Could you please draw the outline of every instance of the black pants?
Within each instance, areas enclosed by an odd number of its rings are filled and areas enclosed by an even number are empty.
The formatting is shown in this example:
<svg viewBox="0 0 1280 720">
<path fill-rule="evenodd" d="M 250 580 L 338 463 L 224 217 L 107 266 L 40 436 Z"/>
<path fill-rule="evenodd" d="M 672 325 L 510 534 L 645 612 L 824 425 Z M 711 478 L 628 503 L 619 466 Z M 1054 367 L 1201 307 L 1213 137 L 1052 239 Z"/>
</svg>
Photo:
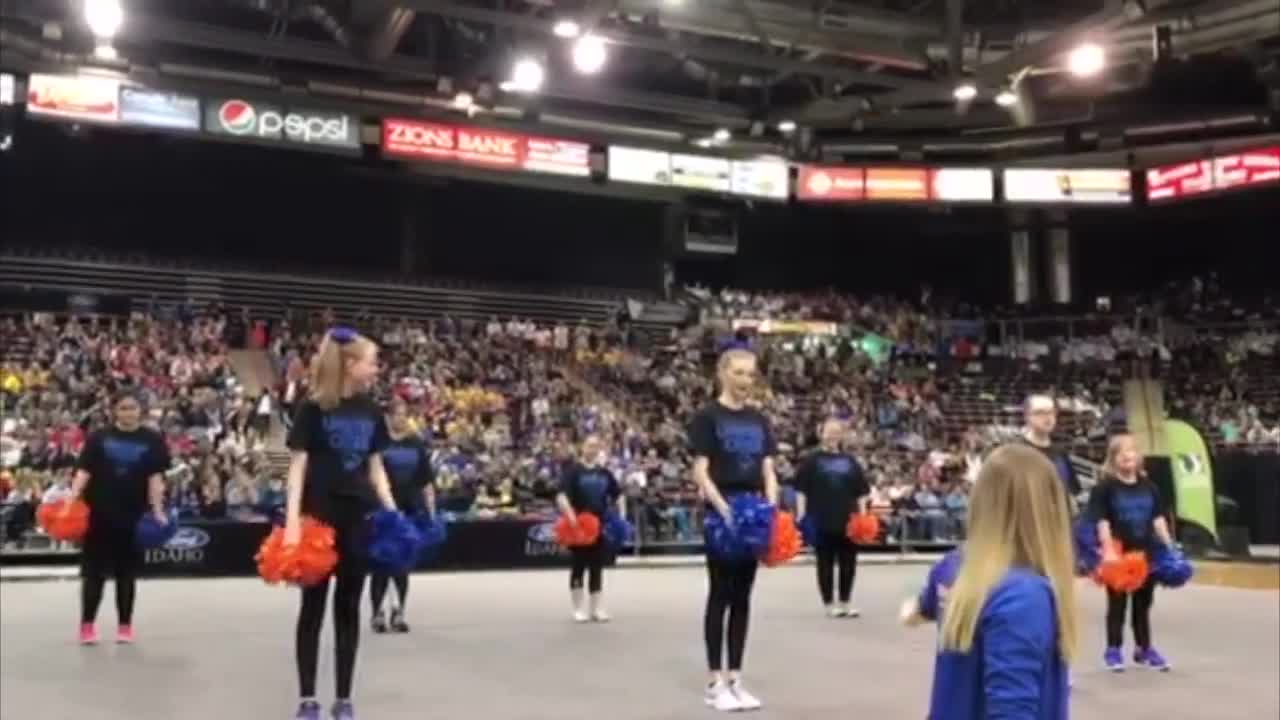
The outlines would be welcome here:
<svg viewBox="0 0 1280 720">
<path fill-rule="evenodd" d="M 607 554 L 606 548 L 603 540 L 598 540 L 594 545 L 583 547 L 574 547 L 570 549 L 572 560 L 570 576 L 570 590 L 583 588 L 584 575 L 588 575 L 587 582 L 589 593 L 596 594 L 602 592 L 603 582 L 603 570 Z"/>
<path fill-rule="evenodd" d="M 308 513 L 329 524 L 336 530 L 339 560 L 335 573 L 333 607 L 335 646 L 336 698 L 350 699 L 360 632 L 359 605 L 367 569 L 367 533 L 365 524 L 366 506 L 359 500 L 335 499 L 318 511 L 313 510 Z M 296 628 L 296 659 L 301 697 L 315 697 L 320 637 L 331 582 L 328 578 L 323 583 L 302 589 L 302 600 Z"/>
<path fill-rule="evenodd" d="M 140 553 L 135 544 L 133 527 L 120 523 L 114 527 L 106 521 L 90 519 L 90 531 L 83 544 L 81 573 L 81 623 L 94 623 L 103 597 L 107 576 L 113 577 L 115 582 L 117 617 L 120 625 L 131 625 L 135 606 L 137 574 L 140 563 Z"/>
<path fill-rule="evenodd" d="M 378 572 L 374 572 L 371 577 L 370 584 L 372 610 L 375 615 L 381 612 L 385 597 L 389 584 L 393 582 L 396 588 L 399 601 L 398 608 L 402 613 L 406 607 L 409 588 L 409 577 L 408 573 L 391 575 Z"/>
<path fill-rule="evenodd" d="M 736 672 L 742 668 L 748 631 L 750 611 L 750 598 L 759 564 L 754 560 L 724 560 L 707 555 L 709 588 L 704 618 L 704 638 L 709 669 L 714 672 L 722 670 L 723 656 L 725 648 L 725 623 L 727 615 L 728 635 L 727 646 L 729 671 Z"/>
<path fill-rule="evenodd" d="M 1136 647 L 1148 649 L 1151 645 L 1151 635 L 1150 612 L 1154 600 L 1155 582 L 1154 578 L 1148 578 L 1147 582 L 1134 593 L 1128 594 L 1108 590 L 1106 629 L 1108 647 L 1122 647 L 1126 605 L 1132 603 L 1132 626 Z"/>
<path fill-rule="evenodd" d="M 856 575 L 857 549 L 853 542 L 843 533 L 832 533 L 822 532 L 817 541 L 817 571 L 818 585 L 823 603 L 829 605 L 833 604 L 835 571 L 837 564 L 839 569 L 839 599 L 841 603 L 849 603 Z"/>
</svg>

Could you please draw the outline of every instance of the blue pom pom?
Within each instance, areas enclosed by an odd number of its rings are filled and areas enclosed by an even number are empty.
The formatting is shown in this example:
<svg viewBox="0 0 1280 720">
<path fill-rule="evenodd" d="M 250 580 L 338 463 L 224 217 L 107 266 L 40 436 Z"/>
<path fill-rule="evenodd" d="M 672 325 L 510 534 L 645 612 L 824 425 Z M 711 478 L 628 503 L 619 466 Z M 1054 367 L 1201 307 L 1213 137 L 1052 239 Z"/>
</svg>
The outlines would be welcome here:
<svg viewBox="0 0 1280 720">
<path fill-rule="evenodd" d="M 446 522 L 441 518 L 425 512 L 421 512 L 413 516 L 412 521 L 420 535 L 421 546 L 419 552 L 419 558 L 421 562 L 433 562 L 447 538 L 448 531 Z"/>
<path fill-rule="evenodd" d="M 135 530 L 135 536 L 136 544 L 142 549 L 155 549 L 163 546 L 174 537 L 178 530 L 178 525 L 176 512 L 170 512 L 167 518 L 167 523 L 163 524 L 159 523 L 152 513 L 148 512 L 139 521 Z"/>
<path fill-rule="evenodd" d="M 1186 584 L 1193 576 L 1194 568 L 1181 551 L 1170 546 L 1164 546 L 1154 551 L 1152 561 L 1151 575 L 1162 585 L 1173 588 L 1177 588 Z"/>
<path fill-rule="evenodd" d="M 635 535 L 635 529 L 633 525 L 615 511 L 609 511 L 605 516 L 601 532 L 607 545 L 615 551 L 627 545 L 634 543 Z"/>
<path fill-rule="evenodd" d="M 812 513 L 808 513 L 801 520 L 799 529 L 803 540 L 806 545 L 812 548 L 817 546 L 818 538 L 819 535 L 816 518 Z"/>
<path fill-rule="evenodd" d="M 1097 521 L 1085 513 L 1074 522 L 1073 533 L 1075 547 L 1076 573 L 1081 577 L 1092 575 L 1096 570 L 1101 562 L 1101 552 L 1100 541 L 1097 534 Z"/>
<path fill-rule="evenodd" d="M 766 500 L 754 494 L 743 493 L 732 496 L 728 499 L 733 519 L 732 527 L 725 523 L 718 513 L 713 512 L 708 515 L 704 524 L 705 539 L 708 553 L 724 559 L 740 560 L 759 559 L 767 553 L 770 543 L 775 510 Z"/>
<path fill-rule="evenodd" d="M 368 551 L 371 564 L 377 570 L 392 573 L 401 573 L 408 572 L 416 565 L 422 545 L 422 537 L 416 525 L 398 511 L 383 510 L 373 513 L 369 518 L 369 540 Z"/>
</svg>

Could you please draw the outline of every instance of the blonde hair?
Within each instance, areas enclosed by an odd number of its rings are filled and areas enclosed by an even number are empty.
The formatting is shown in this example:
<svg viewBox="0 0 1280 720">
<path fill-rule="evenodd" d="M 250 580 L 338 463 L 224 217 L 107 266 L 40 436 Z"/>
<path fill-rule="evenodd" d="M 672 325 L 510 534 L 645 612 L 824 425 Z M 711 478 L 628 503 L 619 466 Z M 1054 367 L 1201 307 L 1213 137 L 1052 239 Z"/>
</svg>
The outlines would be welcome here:
<svg viewBox="0 0 1280 720">
<path fill-rule="evenodd" d="M 326 411 L 334 409 L 348 394 L 347 364 L 358 360 L 376 349 L 377 345 L 367 338 L 350 331 L 344 331 L 345 342 L 335 339 L 335 331 L 330 331 L 323 339 L 318 351 L 312 360 L 310 371 L 310 399 Z"/>
<path fill-rule="evenodd" d="M 753 364 L 757 362 L 756 354 L 749 350 L 741 348 L 732 348 L 723 352 L 718 359 L 716 371 L 717 377 L 721 376 L 735 360 L 750 360 Z"/>
<path fill-rule="evenodd" d="M 982 467 L 971 498 L 968 515 L 968 540 L 964 543 L 962 568 L 948 598 L 941 634 L 942 648 L 963 653 L 971 651 L 979 617 L 991 592 L 1013 566 L 1028 569 L 1047 577 L 1055 600 L 1059 653 L 1068 663 L 1076 652 L 1077 630 L 1072 541 L 1068 500 L 1053 465 L 1038 451 L 1020 444 L 1007 444 L 994 451 Z"/>
<path fill-rule="evenodd" d="M 1135 452 L 1139 454 L 1139 463 L 1137 471 L 1138 476 L 1143 476 L 1141 454 L 1135 437 L 1129 433 L 1119 433 L 1109 440 L 1105 459 L 1102 467 L 1104 479 L 1118 477 L 1118 457 L 1125 443 L 1132 443 Z"/>
</svg>

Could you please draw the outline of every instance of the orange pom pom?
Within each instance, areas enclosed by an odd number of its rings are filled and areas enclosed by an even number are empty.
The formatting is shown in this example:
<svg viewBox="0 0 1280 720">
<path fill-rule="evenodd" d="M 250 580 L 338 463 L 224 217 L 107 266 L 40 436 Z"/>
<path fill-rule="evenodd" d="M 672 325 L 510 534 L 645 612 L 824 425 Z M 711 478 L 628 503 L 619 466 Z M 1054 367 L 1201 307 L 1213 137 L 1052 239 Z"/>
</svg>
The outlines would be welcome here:
<svg viewBox="0 0 1280 720">
<path fill-rule="evenodd" d="M 1117 559 L 1102 562 L 1094 576 L 1095 582 L 1117 592 L 1131 593 L 1141 588 L 1146 582 L 1150 570 L 1145 553 L 1137 551 L 1124 552 L 1120 542 L 1113 540 L 1110 547 Z"/>
<path fill-rule="evenodd" d="M 314 585 L 326 580 L 333 571 L 339 560 L 336 545 L 336 533 L 333 528 L 310 517 L 303 517 L 302 522 L 302 534 L 297 545 L 287 547 L 284 543 L 284 529 L 277 527 L 264 541 L 256 557 L 260 576 L 269 584 L 285 583 L 306 586 Z"/>
<path fill-rule="evenodd" d="M 571 524 L 566 516 L 561 516 L 555 525 L 555 532 L 558 542 L 565 547 L 577 547 L 593 545 L 598 539 L 602 528 L 599 518 L 592 513 L 577 513 L 577 528 Z"/>
<path fill-rule="evenodd" d="M 851 515 L 846 527 L 846 536 L 856 544 L 874 544 L 878 539 L 880 532 L 880 523 L 878 517 L 872 514 L 856 513 Z"/>
<path fill-rule="evenodd" d="M 41 504 L 37 511 L 37 520 L 42 529 L 51 537 L 59 541 L 80 542 L 88 532 L 90 510 L 87 504 L 80 500 L 71 501 L 60 500 L 54 502 Z"/>
<path fill-rule="evenodd" d="M 775 517 L 771 531 L 770 547 L 763 561 L 766 566 L 773 567 L 779 566 L 791 561 L 799 554 L 803 543 L 800 533 L 796 525 L 794 515 L 788 512 L 779 512 Z"/>
</svg>

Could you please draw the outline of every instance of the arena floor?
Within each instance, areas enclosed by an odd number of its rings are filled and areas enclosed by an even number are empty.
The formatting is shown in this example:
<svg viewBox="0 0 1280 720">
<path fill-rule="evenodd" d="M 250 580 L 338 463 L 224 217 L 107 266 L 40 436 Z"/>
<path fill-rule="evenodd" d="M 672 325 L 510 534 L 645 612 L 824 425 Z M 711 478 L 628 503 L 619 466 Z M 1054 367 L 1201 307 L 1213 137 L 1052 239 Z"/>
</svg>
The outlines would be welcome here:
<svg viewBox="0 0 1280 720">
<path fill-rule="evenodd" d="M 562 572 L 521 572 L 416 576 L 409 636 L 364 636 L 355 699 L 364 720 L 471 718 L 479 720 L 672 720 L 716 716 L 701 705 L 702 665 L 700 622 L 704 570 L 689 567 L 615 570 L 607 576 L 614 624 L 578 627 L 568 621 Z M 154 580 L 141 586 L 137 646 L 80 648 L 73 641 L 78 587 L 72 582 L 0 582 L 0 717 L 58 720 L 263 720 L 292 717 L 295 691 L 291 641 L 297 594 L 246 580 Z M 829 621 L 818 613 L 810 566 L 762 572 L 755 598 L 755 618 L 747 662 L 749 684 L 768 704 L 756 717 L 792 720 L 862 717 L 892 720 L 924 717 L 935 636 L 930 629 L 902 630 L 894 620 L 899 599 L 923 577 L 924 566 L 865 566 L 855 599 L 864 612 L 860 620 Z M 1111 676 L 1100 669 L 1102 594 L 1090 588 L 1083 597 L 1088 623 L 1085 663 L 1076 671 L 1072 718 L 1079 720 L 1177 720 L 1184 718 L 1251 720 L 1280 717 L 1280 596 L 1271 591 L 1196 586 L 1158 594 L 1154 618 L 1157 642 L 1176 667 L 1169 675 L 1133 671 Z M 326 631 L 320 695 L 331 700 L 331 632 Z M 114 615 L 110 588 L 103 617 Z M 109 638 L 114 619 L 103 624 Z"/>
</svg>

